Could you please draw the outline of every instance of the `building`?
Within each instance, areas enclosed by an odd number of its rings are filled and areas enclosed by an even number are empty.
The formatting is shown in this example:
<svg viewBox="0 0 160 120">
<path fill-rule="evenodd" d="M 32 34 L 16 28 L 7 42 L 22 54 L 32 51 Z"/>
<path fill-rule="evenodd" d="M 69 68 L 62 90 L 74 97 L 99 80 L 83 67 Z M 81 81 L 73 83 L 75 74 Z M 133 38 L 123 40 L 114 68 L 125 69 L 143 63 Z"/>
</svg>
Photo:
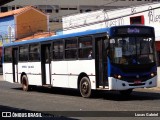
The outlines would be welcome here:
<svg viewBox="0 0 160 120">
<path fill-rule="evenodd" d="M 0 13 L 0 35 L 2 38 L 4 43 L 12 42 L 18 39 L 20 39 L 28 36 L 33 35 L 38 32 L 48 31 L 48 24 L 47 20 L 48 18 L 46 14 L 31 6 L 26 6 L 26 7 L 15 10 L 10 11 L 6 12 Z"/>
<path fill-rule="evenodd" d="M 87 13 L 82 13 L 65 16 L 61 19 L 63 19 L 63 29 L 65 34 L 68 33 L 76 32 L 91 29 L 108 27 L 120 25 L 141 24 L 154 27 L 155 29 L 155 31 L 156 41 L 160 41 L 160 4 L 159 2 L 155 2 L 153 3 L 143 4 L 141 5 L 131 6 L 123 8 L 108 10 L 101 9 L 101 10 L 94 11 Z"/>
<path fill-rule="evenodd" d="M 92 11 L 101 9 L 110 10 L 108 9 L 113 9 L 121 7 L 127 7 L 133 5 L 137 5 L 152 2 L 156 1 L 160 1 L 160 0 L 15 0 L 11 2 L 0 7 L 0 12 L 5 12 L 13 10 L 18 9 L 25 6 L 30 5 L 34 6 L 46 13 L 49 14 L 50 25 L 50 29 L 53 30 L 57 30 L 62 28 L 62 16 L 66 16 L 67 15 L 80 13 Z"/>
</svg>

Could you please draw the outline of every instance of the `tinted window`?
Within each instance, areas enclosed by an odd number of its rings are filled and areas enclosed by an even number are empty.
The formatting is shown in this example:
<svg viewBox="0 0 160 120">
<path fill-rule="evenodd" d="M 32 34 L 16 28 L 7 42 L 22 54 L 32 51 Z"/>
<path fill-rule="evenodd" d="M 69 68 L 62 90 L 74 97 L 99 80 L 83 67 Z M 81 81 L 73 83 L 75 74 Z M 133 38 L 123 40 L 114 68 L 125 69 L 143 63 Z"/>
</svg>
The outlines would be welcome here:
<svg viewBox="0 0 160 120">
<path fill-rule="evenodd" d="M 66 49 L 77 48 L 77 42 L 76 38 L 69 38 L 71 39 L 66 39 L 65 44 L 66 46 L 65 47 Z"/>
<path fill-rule="evenodd" d="M 77 57 L 77 39 L 75 38 L 69 38 L 71 39 L 66 39 L 65 42 L 65 58 L 68 59 L 76 59 Z"/>
<path fill-rule="evenodd" d="M 78 47 L 79 45 L 79 58 L 83 58 L 92 59 L 93 57 L 92 44 L 92 37 L 81 37 L 83 38 L 79 38 Z"/>
<path fill-rule="evenodd" d="M 79 38 L 79 48 L 90 47 L 92 47 L 92 37 L 82 37 L 84 38 Z"/>
<path fill-rule="evenodd" d="M 39 61 L 40 59 L 40 49 L 39 44 L 33 44 L 29 46 L 29 60 L 32 61 Z"/>
<path fill-rule="evenodd" d="M 12 48 L 10 47 L 6 48 L 4 50 L 4 61 L 7 62 L 12 62 Z"/>
<path fill-rule="evenodd" d="M 20 46 L 19 51 L 19 61 L 28 61 L 28 45 L 26 46 Z"/>
<path fill-rule="evenodd" d="M 54 60 L 59 59 L 63 59 L 63 55 L 64 49 L 63 41 L 62 40 L 60 41 L 53 42 L 53 58 Z"/>
<path fill-rule="evenodd" d="M 66 56 L 64 57 L 67 59 L 76 59 L 77 57 L 77 50 L 66 50 L 65 53 Z"/>
</svg>

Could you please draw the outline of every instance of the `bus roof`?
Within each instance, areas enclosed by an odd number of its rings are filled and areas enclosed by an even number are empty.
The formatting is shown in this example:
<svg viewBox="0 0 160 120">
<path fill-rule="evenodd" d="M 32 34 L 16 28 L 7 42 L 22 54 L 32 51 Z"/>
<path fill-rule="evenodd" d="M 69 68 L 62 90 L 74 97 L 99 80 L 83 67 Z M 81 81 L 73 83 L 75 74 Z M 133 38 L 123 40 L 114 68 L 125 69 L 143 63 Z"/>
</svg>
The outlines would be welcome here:
<svg viewBox="0 0 160 120">
<path fill-rule="evenodd" d="M 93 30 L 89 30 L 81 32 L 67 34 L 57 35 L 52 36 L 43 38 L 39 38 L 28 40 L 17 42 L 10 43 L 2 45 L 5 47 L 10 46 L 14 46 L 26 44 L 37 43 L 41 42 L 50 41 L 61 39 L 73 37 L 88 35 L 96 34 L 101 33 L 105 33 L 105 32 L 109 34 L 110 36 L 111 32 L 110 34 L 110 29 L 115 28 L 122 27 L 135 26 L 140 27 L 138 26 L 143 27 L 144 27 L 144 26 L 138 25 L 139 26 L 135 25 L 125 25 L 121 26 L 116 26 L 105 28 L 97 29 Z M 153 27 L 145 26 L 150 28 L 154 28 Z"/>
<path fill-rule="evenodd" d="M 101 28 L 103 29 L 89 30 L 81 32 L 66 34 L 59 35 L 55 35 L 48 37 L 43 38 L 39 38 L 28 40 L 21 41 L 19 42 L 15 42 L 2 45 L 5 47 L 10 46 L 22 45 L 25 44 L 36 43 L 48 41 L 53 41 L 54 40 L 67 38 L 80 36 L 89 35 L 97 33 L 104 33 L 108 31 L 110 29 L 108 28 Z"/>
</svg>

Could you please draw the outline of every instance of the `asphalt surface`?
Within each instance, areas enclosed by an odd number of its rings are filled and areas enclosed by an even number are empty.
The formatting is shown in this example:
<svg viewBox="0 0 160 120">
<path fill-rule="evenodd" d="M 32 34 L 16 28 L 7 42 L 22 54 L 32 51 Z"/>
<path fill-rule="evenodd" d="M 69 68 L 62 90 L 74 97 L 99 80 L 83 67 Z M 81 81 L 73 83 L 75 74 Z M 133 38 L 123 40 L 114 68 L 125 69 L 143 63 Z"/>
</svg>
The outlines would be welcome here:
<svg viewBox="0 0 160 120">
<path fill-rule="evenodd" d="M 29 113 L 36 112 L 41 113 L 44 119 L 82 119 L 88 120 L 109 119 L 115 119 L 122 120 L 126 119 L 128 120 L 133 119 L 148 120 L 152 119 L 152 120 L 156 119 L 156 120 L 160 119 L 160 89 L 138 89 L 134 90 L 131 96 L 127 97 L 121 96 L 118 92 L 114 91 L 101 91 L 95 92 L 94 97 L 89 99 L 83 98 L 80 95 L 79 91 L 70 89 L 54 88 L 50 88 L 38 87 L 31 91 L 27 92 L 22 91 L 21 85 L 17 84 L 13 84 L 3 81 L 2 75 L 0 75 L 0 112 L 12 112 Z M 142 115 L 148 113 L 153 113 L 151 112 L 158 114 L 158 117 L 149 116 L 141 117 L 135 115 L 135 114 Z M 31 119 L 36 119 L 35 117 Z"/>
<path fill-rule="evenodd" d="M 3 70 L 1 66 L 0 68 L 0 75 L 4 74 L 3 73 Z"/>
</svg>

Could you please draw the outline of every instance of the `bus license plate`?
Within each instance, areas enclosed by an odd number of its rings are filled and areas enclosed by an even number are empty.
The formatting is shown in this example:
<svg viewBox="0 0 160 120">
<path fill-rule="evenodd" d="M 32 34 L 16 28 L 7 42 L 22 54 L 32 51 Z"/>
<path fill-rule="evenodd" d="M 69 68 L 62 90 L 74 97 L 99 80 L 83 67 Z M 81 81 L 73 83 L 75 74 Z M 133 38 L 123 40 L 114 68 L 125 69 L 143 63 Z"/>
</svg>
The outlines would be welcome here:
<svg viewBox="0 0 160 120">
<path fill-rule="evenodd" d="M 137 84 L 141 83 L 141 80 L 135 80 L 134 83 Z"/>
</svg>

